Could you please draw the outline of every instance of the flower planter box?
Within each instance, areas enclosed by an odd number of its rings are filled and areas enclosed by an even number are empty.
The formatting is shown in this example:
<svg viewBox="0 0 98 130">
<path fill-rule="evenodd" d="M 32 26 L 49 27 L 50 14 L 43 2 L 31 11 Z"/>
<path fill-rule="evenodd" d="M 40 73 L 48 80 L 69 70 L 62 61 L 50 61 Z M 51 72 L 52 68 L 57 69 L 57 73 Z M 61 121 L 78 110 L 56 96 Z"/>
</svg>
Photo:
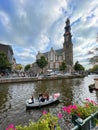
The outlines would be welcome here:
<svg viewBox="0 0 98 130">
<path fill-rule="evenodd" d="M 72 122 L 74 125 L 78 125 L 77 124 L 76 120 L 79 118 L 77 115 L 72 115 Z"/>
<path fill-rule="evenodd" d="M 95 121 L 95 117 L 96 118 L 98 119 L 98 112 L 97 112 L 92 115 L 83 120 L 77 116 L 76 115 L 72 115 L 72 122 L 75 126 L 78 125 L 79 126 L 77 130 L 94 130 L 92 129 L 97 130 L 98 127 Z"/>
<path fill-rule="evenodd" d="M 95 119 L 96 119 L 97 124 L 98 122 L 98 103 L 97 103 L 94 101 L 87 98 L 86 97 L 85 101 L 82 101 L 81 104 L 77 104 L 66 106 L 63 108 L 63 111 L 67 112 L 67 113 L 72 115 L 72 123 L 76 126 L 71 130 L 91 130 L 96 126 Z"/>
</svg>

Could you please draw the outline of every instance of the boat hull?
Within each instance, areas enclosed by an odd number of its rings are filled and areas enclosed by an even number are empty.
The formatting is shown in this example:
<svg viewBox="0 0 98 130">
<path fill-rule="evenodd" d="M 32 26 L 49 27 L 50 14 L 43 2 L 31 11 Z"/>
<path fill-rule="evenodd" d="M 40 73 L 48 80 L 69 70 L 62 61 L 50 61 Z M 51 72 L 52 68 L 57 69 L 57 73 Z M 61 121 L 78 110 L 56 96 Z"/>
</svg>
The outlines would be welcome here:
<svg viewBox="0 0 98 130">
<path fill-rule="evenodd" d="M 27 108 L 31 108 L 42 107 L 56 102 L 59 101 L 59 98 L 50 97 L 48 101 L 46 99 L 44 102 L 40 102 L 37 100 L 34 101 L 34 103 L 29 103 L 29 100 L 26 101 L 26 106 Z"/>
</svg>

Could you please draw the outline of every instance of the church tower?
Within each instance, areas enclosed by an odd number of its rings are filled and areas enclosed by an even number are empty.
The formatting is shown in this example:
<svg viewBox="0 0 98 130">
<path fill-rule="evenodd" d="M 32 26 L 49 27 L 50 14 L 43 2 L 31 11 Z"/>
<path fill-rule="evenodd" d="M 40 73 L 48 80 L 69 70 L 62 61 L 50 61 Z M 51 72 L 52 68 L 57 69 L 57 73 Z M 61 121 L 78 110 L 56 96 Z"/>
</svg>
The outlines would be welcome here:
<svg viewBox="0 0 98 130">
<path fill-rule="evenodd" d="M 64 23 L 66 23 L 64 36 L 64 40 L 63 47 L 65 55 L 65 60 L 66 64 L 72 66 L 73 64 L 73 49 L 72 38 L 71 40 L 72 36 L 71 33 L 70 20 L 67 18 L 66 22 Z"/>
</svg>

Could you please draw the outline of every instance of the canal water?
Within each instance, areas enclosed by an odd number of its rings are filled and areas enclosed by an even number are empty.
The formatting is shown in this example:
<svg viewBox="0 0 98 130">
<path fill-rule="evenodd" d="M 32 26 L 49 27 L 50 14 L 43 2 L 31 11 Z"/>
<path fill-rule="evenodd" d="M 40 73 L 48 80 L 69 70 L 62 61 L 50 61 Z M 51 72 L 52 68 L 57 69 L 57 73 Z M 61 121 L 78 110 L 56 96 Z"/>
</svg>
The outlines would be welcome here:
<svg viewBox="0 0 98 130">
<path fill-rule="evenodd" d="M 19 125 L 20 124 L 24 125 L 29 123 L 29 120 L 36 121 L 41 117 L 43 110 L 49 111 L 50 112 L 54 114 L 57 114 L 63 106 L 71 104 L 82 101 L 83 100 L 86 98 L 89 98 L 97 102 L 98 102 L 98 91 L 93 91 L 92 93 L 90 92 L 88 87 L 89 85 L 94 83 L 94 78 L 98 77 L 98 75 L 89 75 L 83 78 L 67 79 L 41 81 L 34 82 L 20 83 L 14 83 L 0 84 L 0 130 L 5 130 L 9 124 Z M 56 104 L 51 105 L 46 107 L 36 109 L 32 109 L 28 110 L 27 111 L 25 101 L 33 95 L 35 96 L 33 97 L 38 97 L 38 93 L 49 92 L 49 94 L 58 93 L 59 91 L 61 95 L 60 100 L 60 102 Z"/>
</svg>

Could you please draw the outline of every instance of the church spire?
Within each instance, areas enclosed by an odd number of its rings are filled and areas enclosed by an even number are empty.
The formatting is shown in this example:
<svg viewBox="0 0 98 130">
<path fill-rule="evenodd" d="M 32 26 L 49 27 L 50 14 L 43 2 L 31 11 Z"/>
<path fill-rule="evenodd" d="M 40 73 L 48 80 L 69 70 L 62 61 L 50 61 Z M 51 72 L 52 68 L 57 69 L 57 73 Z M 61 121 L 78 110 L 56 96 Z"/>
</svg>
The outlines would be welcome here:
<svg viewBox="0 0 98 130">
<path fill-rule="evenodd" d="M 72 41 L 71 37 L 72 39 L 71 30 L 70 21 L 68 17 L 65 23 L 66 23 L 65 29 L 64 27 L 65 31 L 64 34 L 64 40 L 63 47 L 65 54 L 65 61 L 67 64 L 72 66 L 73 64 L 73 46 Z"/>
<path fill-rule="evenodd" d="M 66 21 L 65 23 L 66 23 L 64 36 L 64 42 L 68 43 L 68 41 L 71 41 L 71 36 L 72 38 L 71 32 L 70 21 L 68 17 Z"/>
<path fill-rule="evenodd" d="M 70 25 L 70 21 L 68 17 L 67 20 L 65 23 L 66 23 L 65 32 L 70 32 L 71 28 Z"/>
</svg>

